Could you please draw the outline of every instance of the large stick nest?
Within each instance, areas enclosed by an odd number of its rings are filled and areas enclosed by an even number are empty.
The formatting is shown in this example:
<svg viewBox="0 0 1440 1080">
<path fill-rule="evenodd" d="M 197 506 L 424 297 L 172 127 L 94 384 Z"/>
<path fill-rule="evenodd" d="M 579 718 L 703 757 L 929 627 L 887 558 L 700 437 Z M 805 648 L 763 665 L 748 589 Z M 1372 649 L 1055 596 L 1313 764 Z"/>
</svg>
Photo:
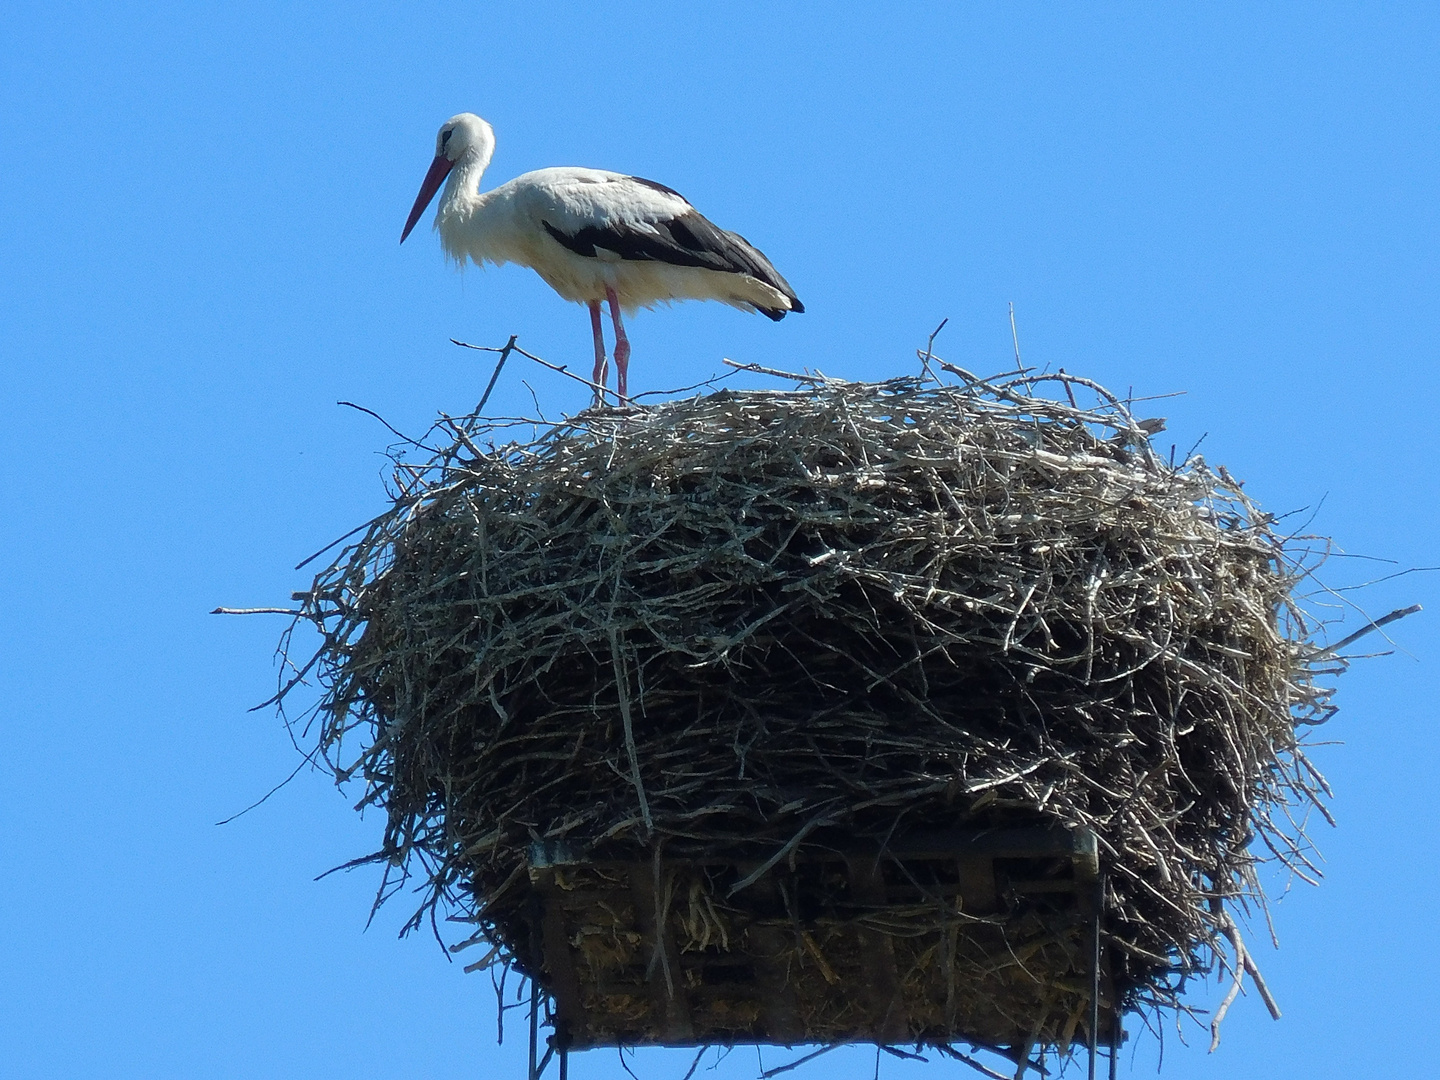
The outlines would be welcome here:
<svg viewBox="0 0 1440 1080">
<path fill-rule="evenodd" d="M 314 582 L 304 610 L 321 630 L 322 747 L 341 778 L 363 777 L 365 799 L 389 815 L 382 846 L 370 859 L 424 874 L 427 911 L 456 907 L 524 968 L 537 969 L 523 884 L 531 843 L 550 840 L 610 856 L 728 852 L 755 860 L 856 841 L 882 845 L 911 829 L 1042 821 L 1095 830 L 1106 875 L 1106 934 L 1124 1004 L 1173 1003 L 1185 976 L 1213 965 L 1220 936 L 1235 933 L 1226 905 L 1255 897 L 1261 853 L 1306 865 L 1297 811 L 1319 806 L 1324 783 L 1301 754 L 1296 731 L 1329 715 L 1328 693 L 1311 678 L 1325 654 L 1291 597 L 1305 560 L 1227 475 L 1196 458 L 1167 464 L 1125 406 L 1088 382 L 1060 376 L 1067 402 L 1036 395 L 1035 378 L 942 385 L 913 378 L 877 384 L 814 380 L 794 392 L 725 390 L 647 408 L 591 409 L 526 441 L 494 445 L 498 427 L 475 417 L 441 426 L 453 444 L 422 465 L 400 463 L 394 506 Z"/>
</svg>

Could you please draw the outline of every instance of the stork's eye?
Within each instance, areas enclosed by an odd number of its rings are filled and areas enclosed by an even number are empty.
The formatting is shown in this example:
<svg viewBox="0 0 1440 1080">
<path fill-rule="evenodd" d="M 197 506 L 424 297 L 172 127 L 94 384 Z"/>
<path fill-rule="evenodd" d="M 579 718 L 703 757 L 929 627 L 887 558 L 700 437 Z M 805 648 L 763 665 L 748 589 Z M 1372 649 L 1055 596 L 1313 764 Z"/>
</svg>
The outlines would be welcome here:
<svg viewBox="0 0 1440 1080">
<path fill-rule="evenodd" d="M 453 129 L 444 131 L 441 136 L 441 146 L 443 147 L 447 145 L 453 133 Z"/>
</svg>

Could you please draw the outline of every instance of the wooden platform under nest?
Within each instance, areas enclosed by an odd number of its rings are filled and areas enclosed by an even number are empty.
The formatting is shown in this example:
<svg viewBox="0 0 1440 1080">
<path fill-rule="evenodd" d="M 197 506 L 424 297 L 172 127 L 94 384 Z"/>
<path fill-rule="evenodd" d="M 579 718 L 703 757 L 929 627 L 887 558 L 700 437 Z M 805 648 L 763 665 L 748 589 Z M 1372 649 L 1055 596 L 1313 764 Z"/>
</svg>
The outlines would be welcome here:
<svg viewBox="0 0 1440 1080">
<path fill-rule="evenodd" d="M 809 849 L 772 867 L 715 856 L 634 861 L 590 859 L 555 842 L 533 844 L 528 865 L 535 936 L 530 953 L 544 957 L 537 979 L 555 1001 L 557 1045 L 570 1050 L 606 1046 L 837 1043 L 966 1043 L 1026 1053 L 1031 1045 L 1069 1045 L 1089 1041 L 1092 986 L 1099 989 L 1098 1039 L 1108 1043 L 1117 1021 L 1107 962 L 1095 963 L 1099 886 L 1096 835 L 1086 830 L 1032 827 L 924 833 L 888 844 L 885 851 Z"/>
</svg>

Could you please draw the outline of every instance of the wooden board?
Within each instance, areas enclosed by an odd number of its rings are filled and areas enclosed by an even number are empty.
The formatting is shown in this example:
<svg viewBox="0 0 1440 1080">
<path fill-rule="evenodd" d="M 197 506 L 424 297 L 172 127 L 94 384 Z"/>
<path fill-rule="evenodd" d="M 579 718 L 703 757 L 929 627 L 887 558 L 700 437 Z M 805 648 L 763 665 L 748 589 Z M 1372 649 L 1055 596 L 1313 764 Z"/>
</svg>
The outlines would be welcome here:
<svg viewBox="0 0 1440 1080">
<path fill-rule="evenodd" d="M 635 861 L 592 859 L 558 844 L 533 845 L 528 879 L 540 909 L 544 967 L 540 982 L 555 1001 L 557 1042 L 576 1049 L 600 1046 L 786 1044 L 862 1041 L 886 1044 L 957 1042 L 1010 1047 L 1087 1040 L 1099 863 L 1094 834 L 1042 827 L 938 832 L 909 836 L 880 849 L 800 852 L 773 865 L 714 857 Z M 1104 1042 L 1117 1021 L 1108 973 L 1100 971 L 1100 1037 Z"/>
</svg>

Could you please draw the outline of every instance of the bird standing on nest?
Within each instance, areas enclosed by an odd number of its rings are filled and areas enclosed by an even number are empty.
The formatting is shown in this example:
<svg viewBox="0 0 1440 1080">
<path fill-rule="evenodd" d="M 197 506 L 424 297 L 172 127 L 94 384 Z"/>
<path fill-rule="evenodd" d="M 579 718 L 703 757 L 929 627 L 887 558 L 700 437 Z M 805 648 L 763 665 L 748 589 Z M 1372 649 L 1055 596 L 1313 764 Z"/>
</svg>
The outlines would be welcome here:
<svg viewBox="0 0 1440 1080">
<path fill-rule="evenodd" d="M 607 366 L 602 329 L 601 300 L 608 301 L 613 322 L 618 396 L 627 399 L 630 348 L 620 311 L 685 299 L 715 300 L 777 320 L 804 309 L 794 291 L 763 254 L 737 234 L 716 227 L 675 191 L 657 182 L 613 172 L 574 167 L 547 168 L 526 173 L 484 194 L 478 185 L 493 155 L 495 140 L 491 125 L 472 113 L 461 113 L 448 120 L 438 132 L 434 159 L 422 183 L 401 237 L 402 244 L 444 181 L 445 186 L 434 224 L 446 252 L 458 262 L 515 263 L 533 268 L 563 299 L 588 305 L 594 339 L 596 400 L 606 380 Z"/>
</svg>

